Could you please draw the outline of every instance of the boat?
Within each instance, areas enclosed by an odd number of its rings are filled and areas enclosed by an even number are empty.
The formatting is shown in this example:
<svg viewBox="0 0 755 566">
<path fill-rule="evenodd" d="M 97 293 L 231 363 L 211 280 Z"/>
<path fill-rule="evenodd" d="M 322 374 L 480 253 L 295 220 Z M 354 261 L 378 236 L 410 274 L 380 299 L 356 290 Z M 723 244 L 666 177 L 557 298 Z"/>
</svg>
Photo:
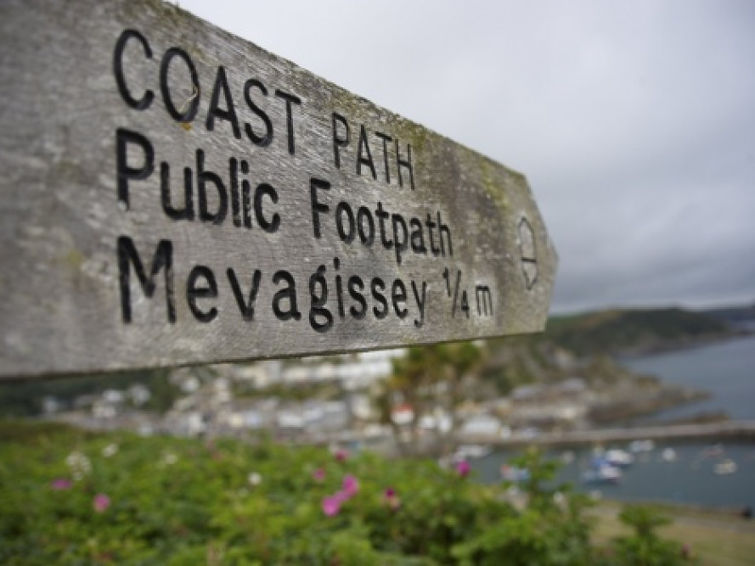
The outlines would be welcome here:
<svg viewBox="0 0 755 566">
<path fill-rule="evenodd" d="M 582 482 L 588 484 L 597 484 L 618 483 L 622 477 L 622 473 L 619 468 L 606 463 L 586 470 L 582 475 Z"/>
<path fill-rule="evenodd" d="M 565 450 L 567 451 L 562 452 L 560 456 L 561 462 L 566 465 L 570 464 L 575 461 L 576 457 L 576 455 L 574 451 L 570 450 Z"/>
<path fill-rule="evenodd" d="M 605 452 L 604 457 L 608 464 L 615 467 L 629 467 L 634 461 L 634 456 L 626 451 L 619 449 L 610 449 Z"/>
<path fill-rule="evenodd" d="M 708 458 L 715 458 L 724 455 L 724 449 L 723 445 L 719 443 L 706 447 L 700 454 L 703 459 Z"/>
<path fill-rule="evenodd" d="M 665 462 L 673 462 L 677 460 L 677 454 L 675 450 L 670 447 L 666 447 L 661 453 L 661 459 Z"/>
<path fill-rule="evenodd" d="M 520 482 L 528 480 L 530 476 L 529 470 L 525 468 L 520 468 L 513 466 L 503 464 L 500 469 L 500 473 L 503 480 L 513 482 Z"/>
<path fill-rule="evenodd" d="M 714 466 L 714 473 L 717 475 L 729 475 L 735 473 L 737 470 L 737 464 L 732 460 L 728 458 L 718 463 Z"/>
<path fill-rule="evenodd" d="M 654 440 L 649 439 L 643 440 L 635 440 L 629 443 L 629 448 L 630 452 L 635 453 L 640 453 L 649 452 L 653 450 L 655 446 Z"/>
<path fill-rule="evenodd" d="M 492 452 L 492 448 L 489 446 L 474 444 L 465 444 L 459 446 L 454 453 L 454 460 L 478 459 L 487 456 Z"/>
</svg>

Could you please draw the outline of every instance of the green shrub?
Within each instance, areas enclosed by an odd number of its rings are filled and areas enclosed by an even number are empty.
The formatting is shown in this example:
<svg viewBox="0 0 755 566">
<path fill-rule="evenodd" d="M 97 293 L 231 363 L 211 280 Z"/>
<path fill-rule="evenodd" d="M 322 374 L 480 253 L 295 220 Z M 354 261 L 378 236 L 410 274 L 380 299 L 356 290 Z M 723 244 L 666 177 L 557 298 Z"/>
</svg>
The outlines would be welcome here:
<svg viewBox="0 0 755 566">
<path fill-rule="evenodd" d="M 675 542 L 660 538 L 657 532 L 657 528 L 671 523 L 670 519 L 651 507 L 639 505 L 629 505 L 623 509 L 619 515 L 621 522 L 635 530 L 632 536 L 619 537 L 615 540 L 616 556 L 619 564 L 629 566 L 673 566 L 687 562 L 683 557 L 681 545 Z"/>
<path fill-rule="evenodd" d="M 582 497 L 547 487 L 555 468 L 538 453 L 526 453 L 518 464 L 531 470 L 530 480 L 522 486 L 530 499 L 526 508 L 515 507 L 507 501 L 506 486 L 483 486 L 469 477 L 426 460 L 388 460 L 366 452 L 340 460 L 324 449 L 227 439 L 207 441 L 155 436 L 143 438 L 125 432 L 92 434 L 61 426 L 17 424 L 0 425 L 0 563 L 9 565 L 148 564 L 268 565 L 272 564 L 429 566 L 447 564 L 546 564 L 573 565 L 594 563 Z M 642 526 L 629 542 L 619 541 L 620 556 L 671 556 L 661 544 Z M 630 514 L 634 525 L 647 525 Z"/>
</svg>

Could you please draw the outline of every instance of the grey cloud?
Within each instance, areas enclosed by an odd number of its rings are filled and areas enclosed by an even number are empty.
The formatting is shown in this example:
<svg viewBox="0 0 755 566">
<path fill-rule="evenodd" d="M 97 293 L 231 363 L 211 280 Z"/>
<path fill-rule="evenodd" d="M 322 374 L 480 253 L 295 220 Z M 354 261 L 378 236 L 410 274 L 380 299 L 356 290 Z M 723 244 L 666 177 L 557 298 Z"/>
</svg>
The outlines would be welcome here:
<svg viewBox="0 0 755 566">
<path fill-rule="evenodd" d="M 755 299 L 755 77 L 755 3 L 748 1 L 647 0 L 635 2 L 484 2 L 396 1 L 244 2 L 181 1 L 181 6 L 326 78 L 527 174 L 560 255 L 560 267 L 553 307 L 557 311 L 614 305 L 675 303 L 689 306 Z"/>
</svg>

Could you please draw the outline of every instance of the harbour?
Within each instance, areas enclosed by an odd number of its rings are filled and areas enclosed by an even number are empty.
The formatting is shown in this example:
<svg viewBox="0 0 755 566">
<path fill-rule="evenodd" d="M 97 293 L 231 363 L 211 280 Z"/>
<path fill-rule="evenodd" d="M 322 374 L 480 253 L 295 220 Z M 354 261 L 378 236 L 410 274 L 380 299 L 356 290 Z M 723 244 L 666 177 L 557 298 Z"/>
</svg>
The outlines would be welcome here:
<svg viewBox="0 0 755 566">
<path fill-rule="evenodd" d="M 657 375 L 665 382 L 708 390 L 712 394 L 705 400 L 661 411 L 638 420 L 629 426 L 531 435 L 513 434 L 507 439 L 488 439 L 485 443 L 494 447 L 492 452 L 471 462 L 479 480 L 487 483 L 503 481 L 501 469 L 527 445 L 541 445 L 549 456 L 561 462 L 557 481 L 571 484 L 576 490 L 611 499 L 630 501 L 654 501 L 696 506 L 722 508 L 743 512 L 755 506 L 755 381 L 755 337 L 749 336 L 697 348 L 657 354 L 623 361 L 634 370 Z M 585 474 L 595 468 L 595 459 L 614 449 L 631 455 L 631 462 L 617 467 L 620 471 L 619 477 L 588 478 Z M 710 412 L 725 413 L 733 419 L 711 422 L 669 424 L 676 419 L 692 419 L 696 415 Z"/>
<path fill-rule="evenodd" d="M 610 499 L 629 501 L 654 501 L 730 509 L 741 511 L 755 506 L 755 443 L 737 441 L 712 443 L 698 440 L 685 442 L 656 443 L 651 450 L 634 454 L 633 462 L 621 468 L 620 478 L 615 481 L 586 481 L 585 472 L 589 471 L 595 454 L 588 445 L 575 450 L 564 449 L 550 450 L 546 454 L 562 463 L 555 483 L 567 483 L 579 491 Z M 503 482 L 502 469 L 520 452 L 516 449 L 496 450 L 487 456 L 470 462 L 479 480 L 485 483 Z M 630 451 L 627 444 L 605 446 L 616 447 Z"/>
</svg>

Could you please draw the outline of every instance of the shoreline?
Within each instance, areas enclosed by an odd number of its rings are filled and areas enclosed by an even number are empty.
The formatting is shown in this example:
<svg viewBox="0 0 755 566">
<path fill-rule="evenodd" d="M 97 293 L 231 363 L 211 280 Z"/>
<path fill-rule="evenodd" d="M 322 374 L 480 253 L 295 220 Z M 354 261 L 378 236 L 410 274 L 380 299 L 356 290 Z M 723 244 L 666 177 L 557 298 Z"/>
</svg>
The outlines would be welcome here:
<svg viewBox="0 0 755 566">
<path fill-rule="evenodd" d="M 508 438 L 476 437 L 466 437 L 460 444 L 477 444 L 501 448 L 526 445 L 557 446 L 600 444 L 615 442 L 630 442 L 634 440 L 685 440 L 708 439 L 734 439 L 755 442 L 755 420 L 741 420 L 710 423 L 666 425 L 647 427 L 593 429 L 587 430 L 553 433 L 544 433 L 536 436 L 522 435 L 513 435 Z"/>
<path fill-rule="evenodd" d="M 748 524 L 755 529 L 755 523 L 741 515 L 745 505 L 741 506 L 731 505 L 711 505 L 639 498 L 630 500 L 607 497 L 602 497 L 595 507 L 614 508 L 621 508 L 627 505 L 635 505 L 650 506 L 674 516 L 678 515 L 701 516 L 731 522 L 735 524 Z"/>
<path fill-rule="evenodd" d="M 733 340 L 755 336 L 755 331 L 743 328 L 722 334 L 711 335 L 695 338 L 686 338 L 675 340 L 667 341 L 663 343 L 650 346 L 642 346 L 619 351 L 611 355 L 620 365 L 624 360 L 630 360 L 675 352 L 702 348 Z"/>
</svg>

